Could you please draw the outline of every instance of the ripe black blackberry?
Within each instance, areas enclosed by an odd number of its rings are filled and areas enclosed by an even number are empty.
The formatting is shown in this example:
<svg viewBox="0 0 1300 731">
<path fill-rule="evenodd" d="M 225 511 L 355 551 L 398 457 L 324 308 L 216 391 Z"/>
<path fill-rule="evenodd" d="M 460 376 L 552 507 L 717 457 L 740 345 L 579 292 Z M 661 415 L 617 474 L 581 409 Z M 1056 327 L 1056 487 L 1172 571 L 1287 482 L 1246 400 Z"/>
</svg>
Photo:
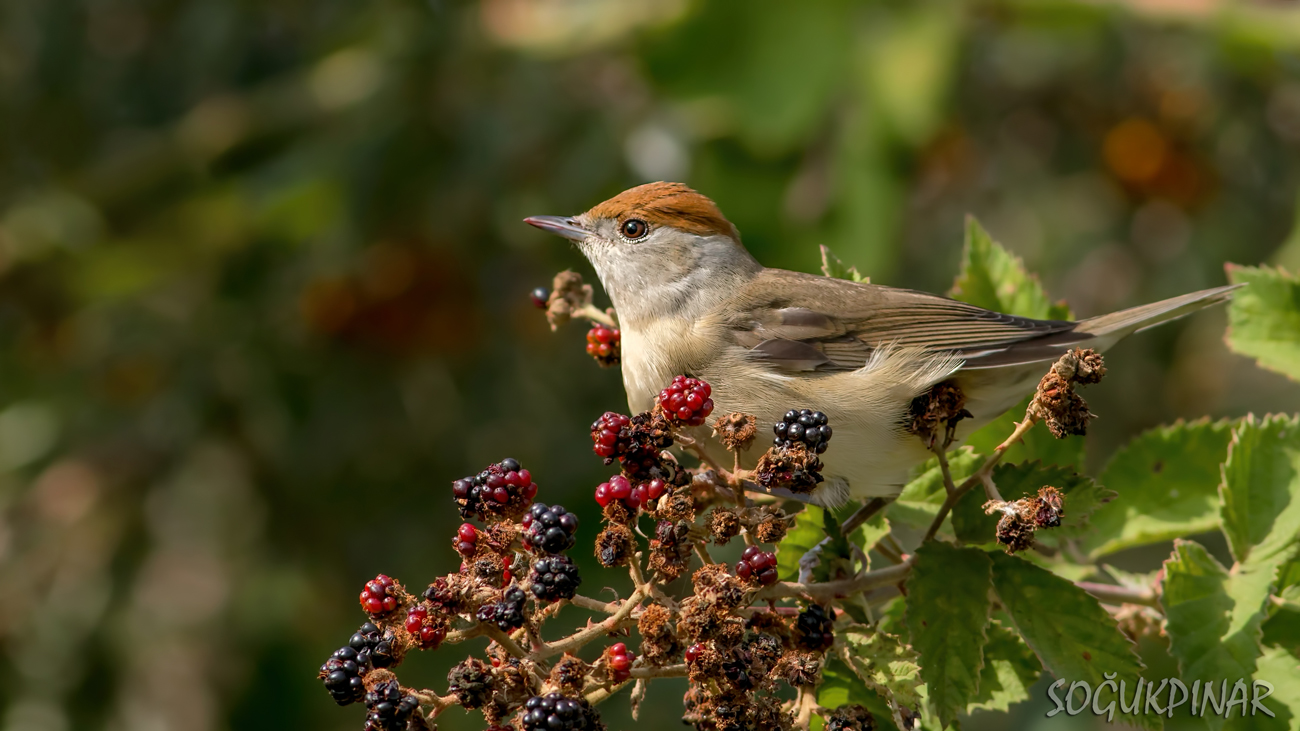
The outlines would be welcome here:
<svg viewBox="0 0 1300 731">
<path fill-rule="evenodd" d="M 392 630 L 382 631 L 375 624 L 368 622 L 360 627 L 349 640 L 349 646 L 357 652 L 360 664 L 381 668 L 390 667 L 395 661 L 396 639 Z"/>
<path fill-rule="evenodd" d="M 369 712 L 363 731 L 406 731 L 408 724 L 419 705 L 419 699 L 411 694 L 404 694 L 397 680 L 391 680 L 377 685 L 364 697 Z"/>
<path fill-rule="evenodd" d="M 517 587 L 510 587 L 504 592 L 502 600 L 495 603 L 482 605 L 476 614 L 477 621 L 494 624 L 504 631 L 512 631 L 524 625 L 524 607 L 527 597 L 524 591 Z"/>
<path fill-rule="evenodd" d="M 539 309 L 547 309 L 550 293 L 548 289 L 544 287 L 537 287 L 530 292 L 530 299 L 533 305 Z"/>
<path fill-rule="evenodd" d="M 368 663 L 362 661 L 357 650 L 350 646 L 346 646 L 336 651 L 321 667 L 319 675 L 332 698 L 338 705 L 343 706 L 362 701 L 365 697 L 366 693 L 362 677 L 370 669 Z"/>
<path fill-rule="evenodd" d="M 833 626 L 834 616 L 819 604 L 812 604 L 798 615 L 794 631 L 795 642 L 801 648 L 821 652 L 832 646 L 834 642 L 834 635 Z"/>
<path fill-rule="evenodd" d="M 476 475 L 456 480 L 453 484 L 453 495 L 463 520 L 475 516 L 482 520 L 487 520 L 489 516 L 518 515 L 516 507 L 531 501 L 536 495 L 538 487 L 532 480 L 530 472 L 515 459 L 507 458 Z"/>
<path fill-rule="evenodd" d="M 804 444 L 816 454 L 823 454 L 832 435 L 832 430 L 828 423 L 828 418 L 823 412 L 815 412 L 808 409 L 787 411 L 782 420 L 777 422 L 774 427 L 774 446 L 789 448 L 798 441 Z"/>
<path fill-rule="evenodd" d="M 541 558 L 534 562 L 529 578 L 531 593 L 540 601 L 550 602 L 572 598 L 581 582 L 577 568 L 567 556 L 555 555 Z"/>
<path fill-rule="evenodd" d="M 557 554 L 569 549 L 575 544 L 575 535 L 578 525 L 578 518 L 560 505 L 548 506 L 542 503 L 536 503 L 531 506 L 529 513 L 524 516 L 522 523 L 524 529 L 523 540 L 526 548 L 535 552 L 543 552 L 551 554 Z"/>
<path fill-rule="evenodd" d="M 592 707 L 583 701 L 567 697 L 558 693 L 551 693 L 544 696 L 534 696 L 525 702 L 523 715 L 520 720 L 524 731 L 579 731 L 598 728 L 598 717 Z"/>
</svg>

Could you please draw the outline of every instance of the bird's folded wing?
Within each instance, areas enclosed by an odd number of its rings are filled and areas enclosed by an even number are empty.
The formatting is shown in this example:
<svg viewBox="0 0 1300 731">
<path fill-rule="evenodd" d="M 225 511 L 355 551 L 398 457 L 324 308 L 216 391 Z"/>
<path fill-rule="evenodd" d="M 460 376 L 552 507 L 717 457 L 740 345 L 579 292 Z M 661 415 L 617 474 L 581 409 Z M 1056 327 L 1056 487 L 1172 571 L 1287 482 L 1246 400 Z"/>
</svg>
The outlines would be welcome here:
<svg viewBox="0 0 1300 731">
<path fill-rule="evenodd" d="M 808 275 L 770 270 L 739 294 L 740 307 L 731 314 L 727 323 L 737 344 L 774 368 L 793 371 L 841 371 L 861 368 L 876 349 L 883 347 L 917 348 L 955 354 L 969 361 L 1014 362 L 1023 360 L 1014 353 L 1018 344 L 1029 345 L 1046 336 L 1067 332 L 1076 327 L 1074 322 L 1038 320 L 1002 314 L 926 293 Z"/>
</svg>

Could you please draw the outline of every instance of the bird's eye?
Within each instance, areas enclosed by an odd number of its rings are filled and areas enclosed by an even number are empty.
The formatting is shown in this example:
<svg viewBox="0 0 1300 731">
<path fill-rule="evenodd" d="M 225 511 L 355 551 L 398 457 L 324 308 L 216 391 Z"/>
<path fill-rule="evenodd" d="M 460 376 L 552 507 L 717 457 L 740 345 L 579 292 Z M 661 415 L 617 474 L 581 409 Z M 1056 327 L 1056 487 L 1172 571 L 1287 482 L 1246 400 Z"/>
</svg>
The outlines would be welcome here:
<svg viewBox="0 0 1300 731">
<path fill-rule="evenodd" d="M 639 239 L 645 236 L 648 232 L 649 227 L 647 223 L 639 219 L 629 219 L 622 223 L 620 228 L 622 235 L 629 239 Z"/>
</svg>

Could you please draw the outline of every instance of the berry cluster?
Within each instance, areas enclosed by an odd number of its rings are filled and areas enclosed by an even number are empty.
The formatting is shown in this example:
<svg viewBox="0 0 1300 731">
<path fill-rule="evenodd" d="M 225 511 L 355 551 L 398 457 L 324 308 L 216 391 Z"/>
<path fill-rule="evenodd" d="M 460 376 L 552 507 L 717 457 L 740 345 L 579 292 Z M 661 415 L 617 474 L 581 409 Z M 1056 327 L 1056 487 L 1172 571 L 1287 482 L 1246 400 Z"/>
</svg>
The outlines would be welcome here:
<svg viewBox="0 0 1300 731">
<path fill-rule="evenodd" d="M 675 377 L 669 386 L 660 391 L 658 403 L 668 421 L 685 426 L 701 426 L 713 410 L 714 404 L 710 397 L 711 387 L 707 382 L 681 375 Z"/>
<path fill-rule="evenodd" d="M 463 478 L 453 483 L 453 494 L 462 517 L 467 519 L 475 515 L 486 521 L 489 515 L 501 516 L 514 513 L 513 507 L 532 500 L 536 496 L 538 488 L 527 469 L 522 468 L 516 459 L 507 458 L 474 476 Z"/>
<path fill-rule="evenodd" d="M 828 424 L 828 417 L 820 411 L 816 412 L 806 409 L 787 411 L 782 420 L 777 422 L 774 427 L 774 446 L 789 448 L 795 443 L 803 443 L 811 451 L 817 454 L 824 453 L 832 434 L 832 429 Z"/>
<path fill-rule="evenodd" d="M 594 495 L 596 502 L 603 508 L 616 501 L 620 502 L 630 511 L 635 514 L 647 501 L 656 500 L 667 491 L 667 485 L 664 480 L 656 478 L 643 484 L 633 485 L 629 479 L 621 474 L 611 477 L 608 482 L 600 484 L 596 489 Z"/>
<path fill-rule="evenodd" d="M 834 642 L 833 622 L 835 618 L 822 605 L 812 604 L 808 609 L 800 612 L 797 618 L 794 630 L 795 643 L 801 648 L 819 652 L 824 651 L 832 646 Z"/>
<path fill-rule="evenodd" d="M 505 590 L 501 601 L 481 606 L 476 615 L 477 620 L 484 623 L 491 623 L 508 632 L 522 627 L 525 621 L 524 612 L 524 606 L 527 598 L 525 592 L 517 587 L 511 587 Z"/>
<path fill-rule="evenodd" d="M 415 640 L 421 649 L 429 650 L 436 649 L 446 637 L 447 631 L 446 625 L 437 614 L 433 614 L 431 619 L 430 605 L 426 604 L 420 604 L 410 609 L 404 623 L 404 627 Z"/>
<path fill-rule="evenodd" d="M 357 632 L 353 634 L 349 641 L 349 646 L 357 651 L 359 663 L 364 666 L 372 666 L 378 668 L 384 668 L 394 664 L 396 659 L 394 655 L 396 641 L 392 630 L 382 630 L 373 623 L 367 622 L 360 627 Z"/>
<path fill-rule="evenodd" d="M 630 652 L 624 643 L 620 642 L 609 647 L 605 652 L 611 680 L 616 683 L 621 683 L 630 678 L 632 664 L 636 658 L 634 654 Z"/>
<path fill-rule="evenodd" d="M 621 334 L 619 330 L 597 323 L 589 331 L 586 336 L 587 341 L 586 352 L 592 356 L 601 367 L 612 367 L 618 365 L 620 361 Z"/>
<path fill-rule="evenodd" d="M 468 523 L 463 523 L 458 530 L 454 542 L 457 551 L 463 558 L 468 558 L 474 555 L 478 538 L 478 531 L 474 526 Z"/>
<path fill-rule="evenodd" d="M 396 679 L 379 684 L 364 697 L 369 711 L 363 731 L 405 731 L 413 714 L 419 706 L 419 699 L 411 694 L 404 694 Z"/>
<path fill-rule="evenodd" d="M 336 651 L 321 667 L 319 675 L 332 698 L 338 705 L 342 706 L 361 701 L 366 693 L 362 677 L 369 668 L 359 658 L 359 653 L 352 646 L 346 646 Z"/>
<path fill-rule="evenodd" d="M 542 503 L 534 503 L 522 521 L 524 546 L 532 551 L 557 554 L 569 549 L 575 544 L 575 535 L 578 525 L 578 518 L 561 505 L 548 506 Z"/>
<path fill-rule="evenodd" d="M 593 451 L 599 456 L 609 459 L 616 458 L 627 452 L 631 445 L 631 438 L 627 430 L 631 423 L 631 419 L 627 416 L 614 412 L 607 412 L 591 425 L 591 435 L 593 443 Z"/>
<path fill-rule="evenodd" d="M 540 601 L 550 602 L 572 598 L 581 582 L 577 568 L 567 556 L 561 555 L 541 557 L 533 563 L 529 579 L 531 593 Z"/>
<path fill-rule="evenodd" d="M 756 546 L 749 546 L 744 551 L 740 560 L 736 566 L 736 575 L 743 579 L 752 579 L 763 585 L 769 585 L 775 583 L 778 578 L 776 567 L 777 561 L 775 554 L 771 552 L 766 552 Z"/>
<path fill-rule="evenodd" d="M 594 452 L 603 458 L 607 465 L 618 459 L 625 474 L 638 475 L 648 472 L 660 464 L 662 451 L 672 446 L 674 442 L 669 428 L 670 424 L 663 417 L 651 412 L 646 412 L 630 417 L 613 412 L 607 412 L 590 426 Z"/>
<path fill-rule="evenodd" d="M 535 696 L 526 701 L 521 721 L 524 731 L 580 731 L 595 725 L 590 717 L 593 713 L 580 702 L 557 693 L 550 693 L 544 696 Z"/>
<path fill-rule="evenodd" d="M 381 574 L 366 584 L 360 594 L 359 600 L 363 610 L 372 617 L 381 617 L 394 611 L 399 607 L 398 591 L 392 578 Z"/>
</svg>

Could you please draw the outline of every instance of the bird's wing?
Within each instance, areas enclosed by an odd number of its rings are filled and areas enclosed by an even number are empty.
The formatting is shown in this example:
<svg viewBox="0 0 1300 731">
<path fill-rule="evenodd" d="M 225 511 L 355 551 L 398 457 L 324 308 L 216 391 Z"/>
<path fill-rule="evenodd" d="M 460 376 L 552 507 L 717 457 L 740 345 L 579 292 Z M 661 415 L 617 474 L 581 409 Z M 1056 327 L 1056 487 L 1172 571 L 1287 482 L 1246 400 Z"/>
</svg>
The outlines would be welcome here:
<svg viewBox="0 0 1300 731">
<path fill-rule="evenodd" d="M 770 269 L 738 293 L 739 306 L 726 322 L 736 342 L 770 366 L 787 371 L 840 371 L 860 369 L 880 347 L 920 348 L 959 356 L 972 365 L 987 367 L 1056 357 L 1046 348 L 1036 347 L 1050 336 L 1073 331 L 1076 322 L 1037 320 L 998 313 L 927 293 Z"/>
</svg>

